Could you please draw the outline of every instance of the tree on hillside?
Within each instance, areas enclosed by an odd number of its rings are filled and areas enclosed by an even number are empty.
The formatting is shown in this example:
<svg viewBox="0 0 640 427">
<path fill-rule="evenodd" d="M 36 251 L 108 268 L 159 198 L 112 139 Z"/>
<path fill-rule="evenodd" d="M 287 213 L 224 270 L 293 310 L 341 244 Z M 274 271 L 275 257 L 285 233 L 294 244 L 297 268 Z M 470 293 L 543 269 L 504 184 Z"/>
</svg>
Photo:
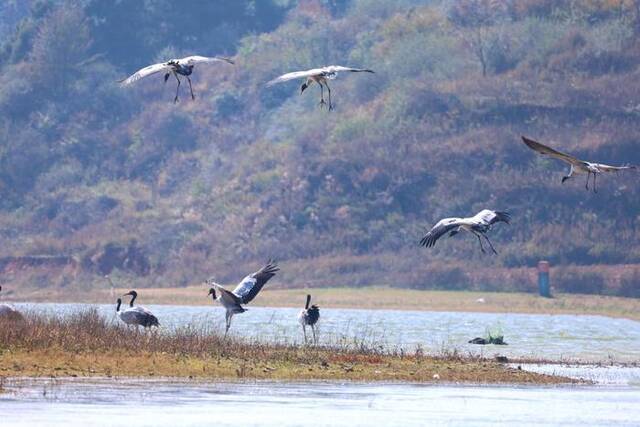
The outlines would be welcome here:
<svg viewBox="0 0 640 427">
<path fill-rule="evenodd" d="M 281 22 L 286 11 L 290 6 L 274 0 L 236 0 L 232 1 L 224 0 L 191 1 L 187 4 L 170 0 L 138 1 L 104 0 L 84 0 L 86 13 L 90 18 L 92 35 L 95 42 L 92 48 L 92 53 L 103 53 L 110 62 L 126 69 L 133 69 L 141 67 L 153 59 L 160 51 L 168 46 L 173 46 L 185 55 L 197 53 L 209 56 L 222 53 L 230 54 L 234 51 L 237 41 L 248 32 L 262 32 L 271 30 Z M 196 48 L 203 51 L 194 52 Z"/>
<path fill-rule="evenodd" d="M 88 22 L 81 8 L 68 8 L 58 7 L 47 16 L 38 30 L 33 43 L 33 47 L 29 55 L 28 60 L 34 83 L 43 91 L 58 96 L 65 93 L 67 86 L 72 80 L 77 79 L 81 70 L 82 62 L 87 59 L 87 52 L 91 43 Z"/>
<path fill-rule="evenodd" d="M 31 4 L 28 15 L 18 21 L 15 25 L 14 31 L 6 36 L 0 47 L 0 65 L 4 66 L 16 63 L 23 60 L 31 50 L 34 37 L 44 17 L 53 9 L 53 5 L 49 2 L 44 0 L 36 0 Z"/>
<path fill-rule="evenodd" d="M 489 48 L 488 37 L 489 30 L 503 14 L 506 10 L 504 8 L 504 4 L 495 0 L 460 0 L 453 5 L 449 11 L 448 17 L 450 22 L 456 27 L 468 46 L 480 63 L 483 77 L 487 76 L 488 63 L 487 52 Z"/>
</svg>

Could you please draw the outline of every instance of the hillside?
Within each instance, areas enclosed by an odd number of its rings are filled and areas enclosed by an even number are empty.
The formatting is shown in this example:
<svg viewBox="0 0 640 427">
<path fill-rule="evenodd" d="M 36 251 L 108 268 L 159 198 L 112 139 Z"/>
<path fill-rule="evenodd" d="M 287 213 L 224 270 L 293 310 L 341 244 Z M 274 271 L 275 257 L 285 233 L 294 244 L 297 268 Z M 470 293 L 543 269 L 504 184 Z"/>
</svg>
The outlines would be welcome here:
<svg viewBox="0 0 640 427">
<path fill-rule="evenodd" d="M 531 290 L 535 285 L 533 267 L 541 258 L 551 261 L 554 285 L 563 291 L 640 296 L 640 173 L 615 174 L 598 179 L 599 193 L 585 192 L 583 177 L 560 184 L 566 165 L 537 156 L 519 141 L 525 134 L 583 158 L 613 164 L 640 164 L 640 6 L 626 0 L 523 0 L 400 1 L 382 0 L 219 1 L 182 3 L 165 1 L 127 3 L 114 0 L 32 1 L 24 19 L 19 9 L 2 15 L 6 35 L 0 59 L 0 282 L 7 290 L 105 287 L 104 273 L 133 286 L 187 286 L 213 275 L 221 282 L 234 282 L 272 256 L 284 267 L 273 287 L 385 285 L 416 288 Z M 470 215 L 486 207 L 511 211 L 513 225 L 496 227 L 491 237 L 500 255 L 482 255 L 474 238 L 460 234 L 427 250 L 418 246 L 422 232 L 442 217 Z M 191 102 L 184 84 L 180 103 L 172 104 L 176 82 L 163 83 L 160 75 L 123 90 L 115 81 L 150 63 L 192 54 L 233 56 L 237 65 L 198 66 L 192 78 L 197 98 Z M 319 89 L 313 86 L 300 97 L 299 81 L 266 88 L 264 84 L 281 73 L 334 63 L 372 68 L 375 75 L 341 75 L 331 83 L 335 112 L 318 109 Z"/>
</svg>

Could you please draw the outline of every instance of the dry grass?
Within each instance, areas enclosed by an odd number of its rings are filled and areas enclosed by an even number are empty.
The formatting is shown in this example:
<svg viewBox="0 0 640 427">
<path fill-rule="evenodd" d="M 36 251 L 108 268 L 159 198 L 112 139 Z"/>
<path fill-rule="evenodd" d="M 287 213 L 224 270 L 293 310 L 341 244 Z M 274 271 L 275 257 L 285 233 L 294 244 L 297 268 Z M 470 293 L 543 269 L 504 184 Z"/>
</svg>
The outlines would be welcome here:
<svg viewBox="0 0 640 427">
<path fill-rule="evenodd" d="M 475 357 L 462 357 L 455 352 L 437 357 L 423 355 L 421 350 L 409 355 L 401 352 L 390 354 L 361 346 L 354 348 L 272 345 L 223 338 L 206 329 L 184 328 L 168 334 L 130 330 L 124 326 L 109 324 L 93 310 L 65 317 L 45 317 L 28 314 L 23 321 L 0 321 L 0 377 L 13 376 L 150 376 L 295 380 L 315 379 L 330 380 L 405 381 L 431 381 L 485 383 L 535 383 L 550 384 L 571 382 L 565 378 L 536 374 L 512 368 L 498 362 Z"/>
</svg>

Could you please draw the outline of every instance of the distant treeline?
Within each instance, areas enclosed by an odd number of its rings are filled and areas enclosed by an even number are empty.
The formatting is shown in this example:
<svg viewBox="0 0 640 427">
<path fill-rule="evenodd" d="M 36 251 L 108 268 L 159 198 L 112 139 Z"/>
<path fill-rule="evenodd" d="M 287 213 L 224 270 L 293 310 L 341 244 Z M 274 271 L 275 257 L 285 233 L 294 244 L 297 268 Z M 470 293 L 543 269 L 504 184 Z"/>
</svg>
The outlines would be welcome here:
<svg viewBox="0 0 640 427">
<path fill-rule="evenodd" d="M 479 274 L 485 269 L 518 272 L 546 258 L 566 276 L 558 281 L 566 291 L 638 294 L 638 275 L 619 276 L 610 284 L 610 271 L 640 264 L 640 174 L 602 177 L 598 194 L 587 193 L 580 179 L 560 184 L 566 165 L 535 155 L 518 140 L 523 133 L 580 157 L 616 164 L 640 162 L 640 2 L 624 0 L 430 0 L 327 0 L 203 1 L 36 0 L 4 3 L 0 10 L 0 192 L 0 257 L 53 255 L 85 260 L 73 268 L 26 267 L 0 273 L 0 282 L 23 286 L 103 286 L 105 272 L 137 285 L 187 285 L 215 274 L 221 282 L 238 280 L 238 272 L 256 267 L 269 257 L 277 258 L 284 269 L 280 285 L 388 285 L 413 287 L 477 288 L 481 276 L 490 289 L 516 289 L 515 283 Z M 444 216 L 468 216 L 485 207 L 512 212 L 513 224 L 496 230 L 493 240 L 501 255 L 484 257 L 465 236 L 444 239 L 429 251 L 417 246 L 422 230 Z M 157 76 L 125 90 L 116 81 L 150 63 L 190 54 L 234 56 L 235 67 L 201 67 L 192 78 L 199 97 L 172 104 L 173 88 Z M 284 72 L 334 64 L 369 67 L 377 73 L 365 78 L 341 78 L 332 84 L 336 111 L 319 110 L 316 93 L 300 95 L 296 82 L 265 89 L 264 83 Z M 325 269 L 325 260 L 352 258 L 368 273 L 355 275 L 338 264 Z M 126 256 L 129 247 L 135 247 L 135 262 Z"/>
</svg>

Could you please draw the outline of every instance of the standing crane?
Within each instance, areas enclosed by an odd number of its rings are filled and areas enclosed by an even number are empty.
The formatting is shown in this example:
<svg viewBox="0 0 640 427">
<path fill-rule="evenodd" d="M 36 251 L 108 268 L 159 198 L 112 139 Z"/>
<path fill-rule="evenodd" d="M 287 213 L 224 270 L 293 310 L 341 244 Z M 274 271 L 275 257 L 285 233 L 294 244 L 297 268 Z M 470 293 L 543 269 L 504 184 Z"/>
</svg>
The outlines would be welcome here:
<svg viewBox="0 0 640 427">
<path fill-rule="evenodd" d="M 307 342 L 306 326 L 310 326 L 312 330 L 314 344 L 317 343 L 317 339 L 316 335 L 315 326 L 318 321 L 320 317 L 320 311 L 317 305 L 310 305 L 311 299 L 311 295 L 307 294 L 305 308 L 299 313 L 298 318 L 299 323 L 302 325 L 305 342 Z"/>
<path fill-rule="evenodd" d="M 134 302 L 138 295 L 134 289 L 122 296 L 132 296 L 129 305 L 129 309 L 121 310 L 122 299 L 118 298 L 117 301 L 116 312 L 118 316 L 125 324 L 129 325 L 142 326 L 145 328 L 153 326 L 159 327 L 159 322 L 156 316 L 149 310 L 141 306 L 134 306 Z M 115 287 L 111 279 L 108 275 L 104 277 L 109 281 L 112 291 Z"/>
<path fill-rule="evenodd" d="M 10 305 L 5 303 L 0 303 L 0 318 L 3 318 L 17 320 L 23 320 L 23 315 L 14 307 Z M 2 291 L 2 287 L 0 285 L 0 291 Z"/>
</svg>

